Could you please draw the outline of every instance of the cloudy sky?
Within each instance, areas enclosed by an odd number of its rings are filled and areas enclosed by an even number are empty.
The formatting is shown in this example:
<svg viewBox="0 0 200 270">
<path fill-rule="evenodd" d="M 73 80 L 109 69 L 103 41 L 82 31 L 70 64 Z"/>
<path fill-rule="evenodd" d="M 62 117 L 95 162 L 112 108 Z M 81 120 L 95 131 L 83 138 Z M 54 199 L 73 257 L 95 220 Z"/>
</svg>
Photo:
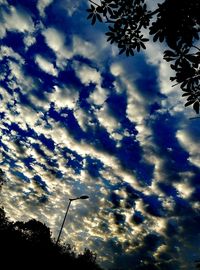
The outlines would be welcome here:
<svg viewBox="0 0 200 270">
<path fill-rule="evenodd" d="M 200 216 L 200 130 L 199 119 L 193 120 L 188 119 L 195 116 L 191 109 L 186 109 L 178 87 L 172 87 L 169 78 L 172 73 L 168 64 L 162 60 L 163 49 L 157 44 L 149 43 L 146 51 L 131 58 L 118 55 L 117 48 L 106 43 L 105 28 L 99 24 L 94 28 L 86 19 L 87 0 L 0 0 L 0 167 L 5 174 L 6 181 L 1 192 L 1 202 L 8 216 L 15 220 L 27 221 L 32 218 L 36 218 L 50 227 L 56 239 L 69 198 L 86 195 L 91 199 L 83 201 L 79 200 L 72 203 L 61 238 L 81 251 L 86 247 L 96 252 L 100 263 L 105 267 L 119 267 L 123 270 L 142 269 L 141 267 L 152 263 L 158 269 L 166 270 L 193 269 L 194 261 L 200 257 L 200 236 L 199 232 Z"/>
</svg>

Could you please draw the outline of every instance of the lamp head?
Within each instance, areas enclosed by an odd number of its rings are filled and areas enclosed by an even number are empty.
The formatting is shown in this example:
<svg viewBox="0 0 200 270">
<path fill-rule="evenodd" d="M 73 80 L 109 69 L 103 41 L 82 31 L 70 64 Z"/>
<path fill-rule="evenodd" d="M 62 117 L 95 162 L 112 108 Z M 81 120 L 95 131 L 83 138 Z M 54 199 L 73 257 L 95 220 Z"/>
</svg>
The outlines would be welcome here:
<svg viewBox="0 0 200 270">
<path fill-rule="evenodd" d="M 90 196 L 82 195 L 84 196 L 80 196 L 79 199 L 88 199 L 89 197 Z"/>
</svg>

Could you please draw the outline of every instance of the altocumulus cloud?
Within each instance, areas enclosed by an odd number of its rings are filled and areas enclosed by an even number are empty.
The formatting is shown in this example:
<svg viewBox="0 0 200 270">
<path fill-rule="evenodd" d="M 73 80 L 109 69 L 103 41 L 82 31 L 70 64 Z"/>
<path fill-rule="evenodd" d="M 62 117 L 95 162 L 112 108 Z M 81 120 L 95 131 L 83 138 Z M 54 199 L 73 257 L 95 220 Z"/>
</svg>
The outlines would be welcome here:
<svg viewBox="0 0 200 270">
<path fill-rule="evenodd" d="M 86 246 L 97 252 L 100 263 L 106 267 L 119 267 L 124 270 L 133 269 L 191 269 L 199 255 L 200 185 L 199 127 L 195 121 L 187 121 L 191 111 L 183 109 L 178 88 L 172 88 L 169 83 L 170 70 L 167 64 L 162 61 L 162 48 L 150 43 L 145 53 L 128 60 L 117 55 L 116 48 L 107 46 L 101 25 L 94 30 L 86 20 L 87 1 L 51 0 L 32 1 L 16 0 L 0 0 L 0 67 L 0 120 L 0 160 L 1 168 L 5 173 L 6 182 L 2 188 L 1 203 L 9 216 L 16 220 L 38 219 L 48 225 L 56 239 L 68 199 L 85 194 L 90 195 L 90 200 L 73 203 L 62 237 L 64 241 L 75 244 L 80 251 Z"/>
</svg>

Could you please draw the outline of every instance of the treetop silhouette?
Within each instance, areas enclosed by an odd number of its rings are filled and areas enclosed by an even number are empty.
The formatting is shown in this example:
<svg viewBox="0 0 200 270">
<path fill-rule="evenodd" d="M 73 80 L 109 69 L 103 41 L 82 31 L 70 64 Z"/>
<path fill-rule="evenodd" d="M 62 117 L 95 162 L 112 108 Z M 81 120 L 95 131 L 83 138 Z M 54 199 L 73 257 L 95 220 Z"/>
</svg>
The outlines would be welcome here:
<svg viewBox="0 0 200 270">
<path fill-rule="evenodd" d="M 172 62 L 171 67 L 175 71 L 175 76 L 169 78 L 176 83 L 173 85 L 179 85 L 183 92 L 182 96 L 187 98 L 185 106 L 193 105 L 194 111 L 199 115 L 200 105 L 200 49 L 196 44 L 199 39 L 200 23 L 200 0 L 166 0 L 162 3 L 157 5 L 155 10 L 149 10 L 144 0 L 103 0 L 97 1 L 89 0 L 91 6 L 87 11 L 89 14 L 87 18 L 91 20 L 93 26 L 97 21 L 106 23 L 108 26 L 108 32 L 106 32 L 107 42 L 114 43 L 119 47 L 119 55 L 124 53 L 128 56 L 133 56 L 137 52 L 146 49 L 145 45 L 149 40 L 144 33 L 148 30 L 149 35 L 153 35 L 153 41 L 166 42 L 169 49 L 164 51 L 164 59 L 169 62 Z"/>
<path fill-rule="evenodd" d="M 61 267 L 66 270 L 78 269 L 99 270 L 103 269 L 96 263 L 96 254 L 86 248 L 84 252 L 79 254 L 76 253 L 74 248 L 67 244 L 64 245 L 58 244 L 52 239 L 50 229 L 44 224 L 34 219 L 24 222 L 19 221 L 15 222 L 11 222 L 6 216 L 3 208 L 0 208 L 0 223 L 1 265 L 8 269 L 27 269 L 27 264 L 31 265 L 31 269 L 46 269 L 49 265 L 51 269 L 54 265 L 56 269 L 61 269 Z"/>
</svg>

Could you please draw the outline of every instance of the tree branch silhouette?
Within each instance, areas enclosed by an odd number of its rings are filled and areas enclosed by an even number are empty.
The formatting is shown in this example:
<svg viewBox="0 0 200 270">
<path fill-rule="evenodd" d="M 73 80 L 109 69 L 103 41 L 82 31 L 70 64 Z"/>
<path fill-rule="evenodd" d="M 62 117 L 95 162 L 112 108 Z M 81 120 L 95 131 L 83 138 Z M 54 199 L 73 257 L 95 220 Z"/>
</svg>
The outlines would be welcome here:
<svg viewBox="0 0 200 270">
<path fill-rule="evenodd" d="M 89 0 L 91 6 L 87 11 L 89 14 L 87 18 L 91 20 L 93 26 L 97 21 L 108 24 L 108 32 L 105 33 L 108 42 L 116 44 L 119 49 L 119 54 L 126 54 L 126 56 L 134 56 L 136 53 L 146 49 L 145 43 L 149 42 L 148 35 L 153 35 L 153 42 L 165 42 L 169 49 L 165 50 L 162 57 L 168 62 L 173 62 L 170 66 L 176 75 L 169 80 L 177 82 L 172 86 L 180 85 L 181 90 L 184 92 L 182 96 L 187 98 L 185 106 L 193 106 L 193 110 L 198 114 L 200 109 L 200 49 L 195 42 L 199 40 L 200 22 L 200 2 L 197 0 L 165 0 L 161 5 L 158 2 L 156 10 L 149 10 L 144 0 L 101 0 L 97 3 L 93 0 Z M 148 30 L 148 34 L 146 37 L 143 30 Z"/>
</svg>

